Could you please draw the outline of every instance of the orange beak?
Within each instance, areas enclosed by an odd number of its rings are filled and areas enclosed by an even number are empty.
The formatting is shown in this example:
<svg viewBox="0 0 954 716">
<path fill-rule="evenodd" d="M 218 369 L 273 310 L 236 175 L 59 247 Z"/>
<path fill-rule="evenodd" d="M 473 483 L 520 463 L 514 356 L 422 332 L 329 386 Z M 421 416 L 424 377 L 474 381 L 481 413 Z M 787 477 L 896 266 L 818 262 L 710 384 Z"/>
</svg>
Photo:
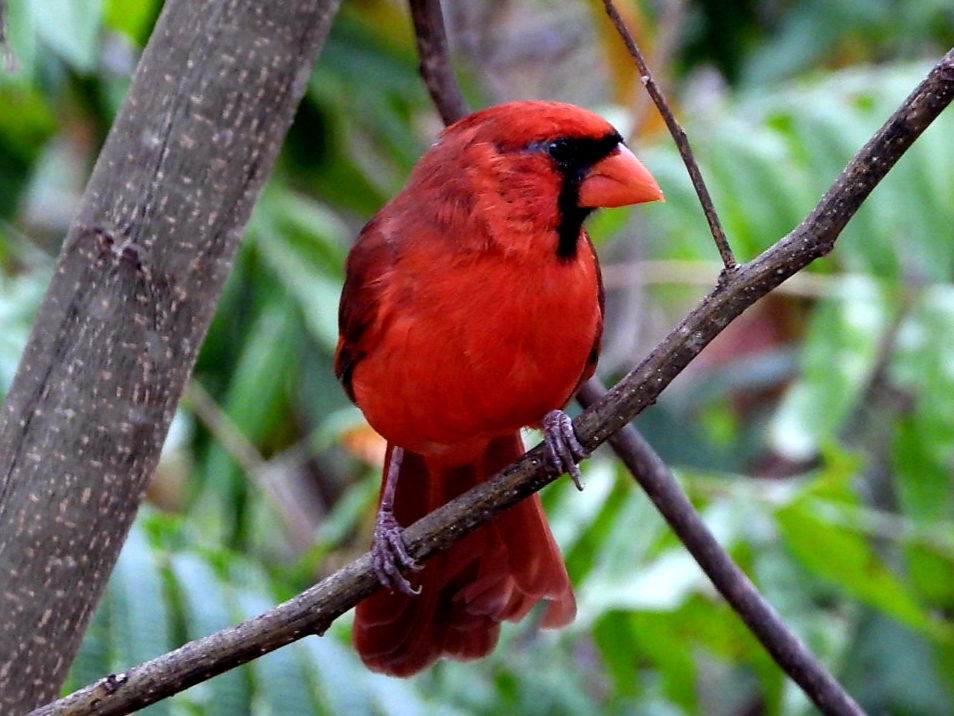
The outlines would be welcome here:
<svg viewBox="0 0 954 716">
<path fill-rule="evenodd" d="M 592 166 L 579 188 L 579 206 L 583 208 L 609 208 L 656 201 L 664 201 L 663 193 L 655 180 L 649 172 L 625 145 L 620 144 L 614 152 Z"/>
</svg>

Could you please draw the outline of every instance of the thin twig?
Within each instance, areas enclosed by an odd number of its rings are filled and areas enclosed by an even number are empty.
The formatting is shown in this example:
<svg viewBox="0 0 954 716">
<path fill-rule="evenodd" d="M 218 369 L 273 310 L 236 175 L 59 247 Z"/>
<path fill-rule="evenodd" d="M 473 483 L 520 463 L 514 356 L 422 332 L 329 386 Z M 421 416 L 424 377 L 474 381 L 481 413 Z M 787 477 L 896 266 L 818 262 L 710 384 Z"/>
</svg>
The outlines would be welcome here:
<svg viewBox="0 0 954 716">
<path fill-rule="evenodd" d="M 469 108 L 458 83 L 450 62 L 448 45 L 440 0 L 409 0 L 414 25 L 420 61 L 419 68 L 423 79 L 439 112 L 444 123 L 448 125 L 469 114 Z"/>
<path fill-rule="evenodd" d="M 686 8 L 687 0 L 667 0 L 663 5 L 656 22 L 654 42 L 651 58 L 646 64 L 657 68 L 656 78 L 662 73 L 662 80 L 656 84 L 666 85 L 667 69 L 677 48 L 677 41 L 679 37 L 687 16 Z M 633 103 L 632 120 L 632 127 L 640 128 L 646 120 L 652 104 L 652 98 L 647 95 L 638 95 Z"/>
<path fill-rule="evenodd" d="M 593 449 L 631 421 L 643 408 L 652 403 L 671 381 L 731 320 L 789 277 L 831 250 L 839 233 L 874 188 L 922 132 L 954 98 L 954 49 L 947 53 L 873 138 L 859 151 L 807 218 L 792 232 L 759 257 L 728 275 L 657 347 L 646 360 L 574 421 L 575 432 L 583 444 Z M 120 716 L 150 704 L 310 634 L 322 634 L 335 619 L 379 587 L 369 553 L 293 599 L 257 617 L 197 641 L 117 675 L 113 675 L 34 712 L 29 716 Z M 483 525 L 530 494 L 555 480 L 544 468 L 544 451 L 539 445 L 512 466 L 408 527 L 404 534 L 409 553 L 420 562 Z M 827 714 L 854 713 L 832 710 L 830 704 L 815 704 Z"/>
<path fill-rule="evenodd" d="M 720 254 L 726 271 L 730 272 L 736 268 L 737 262 L 726 238 L 710 195 L 691 149 L 687 135 L 676 119 L 666 100 L 652 76 L 647 64 L 626 25 L 611 0 L 603 0 L 606 13 L 618 31 L 641 74 L 641 79 L 666 124 L 681 155 L 701 204 L 713 238 Z"/>
<path fill-rule="evenodd" d="M 783 670 L 796 682 L 824 714 L 848 716 L 865 716 L 863 711 L 825 668 L 785 624 L 778 614 L 726 552 L 711 533 L 661 458 L 631 425 L 627 425 L 609 438 L 609 443 L 720 593 Z M 578 400 L 585 407 L 596 403 L 606 392 L 597 380 L 591 380 L 579 391 Z"/>
</svg>

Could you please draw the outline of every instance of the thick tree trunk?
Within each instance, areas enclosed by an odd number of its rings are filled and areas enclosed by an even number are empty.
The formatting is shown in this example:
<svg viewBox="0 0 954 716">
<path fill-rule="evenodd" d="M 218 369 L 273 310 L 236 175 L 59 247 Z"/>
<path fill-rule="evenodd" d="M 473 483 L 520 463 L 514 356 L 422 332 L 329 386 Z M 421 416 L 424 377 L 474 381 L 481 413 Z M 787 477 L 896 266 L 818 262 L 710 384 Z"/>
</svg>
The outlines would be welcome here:
<svg viewBox="0 0 954 716">
<path fill-rule="evenodd" d="M 135 513 L 236 252 L 243 229 L 297 106 L 339 0 L 167 0 L 63 247 L 61 256 L 0 418 L 0 714 L 22 714 L 56 696 Z"/>
</svg>

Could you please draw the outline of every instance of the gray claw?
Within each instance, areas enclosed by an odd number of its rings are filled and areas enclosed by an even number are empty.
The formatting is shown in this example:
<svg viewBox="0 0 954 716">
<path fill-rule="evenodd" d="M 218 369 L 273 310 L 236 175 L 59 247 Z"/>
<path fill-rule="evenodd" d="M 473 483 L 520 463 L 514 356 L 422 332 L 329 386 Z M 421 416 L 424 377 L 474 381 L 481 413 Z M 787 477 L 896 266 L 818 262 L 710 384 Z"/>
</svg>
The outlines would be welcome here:
<svg viewBox="0 0 954 716">
<path fill-rule="evenodd" d="M 391 512 L 382 510 L 377 515 L 371 551 L 373 567 L 380 583 L 392 592 L 399 591 L 412 596 L 420 594 L 420 588 L 415 589 L 401 573 L 402 569 L 416 571 L 422 568 L 407 551 L 402 536 L 403 530 Z"/>
<path fill-rule="evenodd" d="M 578 440 L 572 426 L 572 421 L 566 413 L 560 410 L 555 410 L 546 414 L 543 419 L 542 424 L 547 455 L 547 467 L 551 472 L 559 474 L 568 473 L 579 491 L 583 489 L 581 472 L 577 465 L 579 461 L 588 457 L 591 453 Z"/>
</svg>

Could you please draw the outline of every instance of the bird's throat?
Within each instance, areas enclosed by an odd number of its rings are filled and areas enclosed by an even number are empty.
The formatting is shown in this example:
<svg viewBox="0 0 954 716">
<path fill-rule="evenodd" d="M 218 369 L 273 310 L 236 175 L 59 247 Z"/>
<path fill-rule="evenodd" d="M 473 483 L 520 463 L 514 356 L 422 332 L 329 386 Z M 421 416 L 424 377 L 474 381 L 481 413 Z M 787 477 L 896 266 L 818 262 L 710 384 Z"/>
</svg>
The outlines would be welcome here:
<svg viewBox="0 0 954 716">
<path fill-rule="evenodd" d="M 557 256 L 562 259 L 567 260 L 575 258 L 579 246 L 583 223 L 593 209 L 578 207 L 574 205 L 564 205 L 561 201 L 559 221 L 557 232 L 558 233 Z"/>
</svg>

